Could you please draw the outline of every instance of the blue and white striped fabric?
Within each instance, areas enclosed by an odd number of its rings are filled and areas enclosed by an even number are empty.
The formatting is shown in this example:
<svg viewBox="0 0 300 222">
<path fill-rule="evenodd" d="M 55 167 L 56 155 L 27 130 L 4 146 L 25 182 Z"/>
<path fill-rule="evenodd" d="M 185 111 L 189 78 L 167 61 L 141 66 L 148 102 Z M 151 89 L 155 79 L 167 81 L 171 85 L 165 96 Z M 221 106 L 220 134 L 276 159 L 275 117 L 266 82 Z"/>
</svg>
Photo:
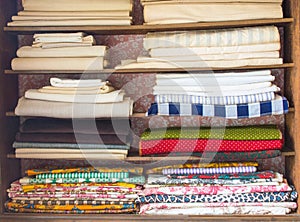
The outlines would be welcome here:
<svg viewBox="0 0 300 222">
<path fill-rule="evenodd" d="M 179 175 L 198 174 L 219 174 L 238 173 L 249 173 L 256 172 L 257 168 L 253 166 L 243 166 L 239 167 L 231 167 L 211 168 L 180 168 L 174 169 L 170 168 L 166 168 L 162 170 L 162 174 L 164 175 L 168 175 L 172 174 Z"/>
<path fill-rule="evenodd" d="M 266 101 L 275 99 L 275 93 L 273 92 L 268 92 L 264 93 L 261 93 L 249 95 L 231 96 L 198 96 L 194 95 L 178 94 L 165 94 L 155 95 L 155 102 L 158 103 L 194 103 L 210 105 L 231 105 L 235 104 L 252 103 Z"/>
<path fill-rule="evenodd" d="M 255 103 L 251 103 L 232 105 L 209 105 L 201 104 L 179 103 L 153 103 L 147 111 L 146 116 L 155 115 L 182 116 L 186 116 L 197 115 L 208 117 L 222 117 L 230 119 L 248 118 L 259 117 L 269 115 L 277 115 L 284 114 L 288 112 L 288 102 L 286 98 L 278 95 L 277 94 L 274 100 Z"/>
</svg>

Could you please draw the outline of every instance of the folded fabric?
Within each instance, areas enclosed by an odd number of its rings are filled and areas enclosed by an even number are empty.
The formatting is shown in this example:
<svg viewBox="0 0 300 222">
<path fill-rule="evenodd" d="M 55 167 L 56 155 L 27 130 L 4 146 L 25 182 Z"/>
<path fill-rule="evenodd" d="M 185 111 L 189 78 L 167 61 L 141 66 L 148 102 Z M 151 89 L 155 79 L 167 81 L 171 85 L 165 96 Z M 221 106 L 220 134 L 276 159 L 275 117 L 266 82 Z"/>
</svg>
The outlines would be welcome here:
<svg viewBox="0 0 300 222">
<path fill-rule="evenodd" d="M 42 174 L 36 175 L 36 178 L 41 179 L 54 178 L 52 179 L 63 178 L 129 178 L 129 173 L 127 172 L 95 172 L 81 173 L 76 172 L 72 173 L 56 173 Z"/>
<path fill-rule="evenodd" d="M 196 56 L 200 58 L 201 58 L 201 55 L 208 55 L 212 54 L 212 55 L 216 54 L 239 53 L 261 52 L 265 52 L 274 51 L 280 50 L 280 42 L 275 42 L 273 43 L 256 44 L 250 45 L 225 46 L 199 47 L 189 47 L 191 46 L 184 47 L 180 46 L 176 47 L 163 47 L 151 49 L 150 50 L 149 52 L 150 56 L 155 58 L 157 57 L 170 56 L 174 57 L 176 56 L 180 58 L 180 57 L 185 56 Z M 201 61 L 215 61 L 213 60 L 209 60 L 199 59 L 199 63 Z M 230 59 L 233 60 L 235 59 Z"/>
<path fill-rule="evenodd" d="M 18 57 L 70 57 L 95 57 L 99 56 L 101 57 L 105 56 L 106 46 L 102 46 L 98 45 L 97 46 L 83 47 L 69 47 L 51 48 L 45 49 L 28 46 L 24 46 L 18 49 L 16 53 Z"/>
<path fill-rule="evenodd" d="M 93 144 L 73 143 L 46 143 L 28 142 L 14 142 L 12 147 L 17 149 L 20 148 L 56 148 L 61 149 L 59 148 L 72 149 L 124 149 L 128 150 L 130 148 L 128 144 L 119 145 L 117 144 Z"/>
<path fill-rule="evenodd" d="M 63 159 L 61 160 L 70 159 L 75 159 L 94 160 L 92 159 L 99 160 L 125 160 L 127 156 L 127 154 L 112 153 L 112 152 L 109 153 L 105 152 L 101 152 L 101 149 L 100 151 L 88 152 L 83 152 L 85 151 L 79 152 L 75 152 L 69 153 L 71 152 L 61 152 L 61 153 L 57 151 L 55 152 L 43 152 L 37 153 L 39 152 L 27 153 L 20 153 L 16 152 L 16 158 L 29 159 Z"/>
<path fill-rule="evenodd" d="M 210 77 L 211 78 L 230 77 L 234 77 L 251 76 L 268 76 L 272 74 L 271 70 L 256 70 L 254 71 L 249 71 L 229 72 L 212 72 L 210 71 L 202 73 L 176 73 L 160 74 L 156 74 L 156 79 L 160 80 L 161 79 L 172 79 L 179 80 L 183 78 L 189 78 L 187 77 L 197 78 L 199 74 L 200 75 L 202 75 L 200 77 L 206 78 Z"/>
<path fill-rule="evenodd" d="M 43 153 L 46 158 L 48 154 L 56 154 L 54 155 L 60 154 L 65 155 L 70 155 L 74 154 L 75 155 L 80 154 L 84 155 L 85 154 L 104 154 L 102 155 L 113 154 L 111 155 L 118 154 L 126 155 L 128 154 L 128 150 L 122 149 L 99 149 L 101 150 L 95 149 L 73 149 L 67 148 L 69 149 L 57 148 L 19 148 L 15 150 L 15 152 L 16 156 L 23 155 L 23 154 L 28 156 L 32 154 L 34 155 L 39 153 L 40 157 Z"/>
<path fill-rule="evenodd" d="M 177 4 L 180 2 L 184 2 L 189 3 L 194 2 L 199 3 L 212 2 L 211 0 L 141 0 L 142 4 L 158 4 L 162 3 L 162 4 L 166 2 L 168 3 L 172 3 Z M 213 0 L 213 2 L 213 3 L 222 2 L 232 3 L 237 2 L 245 2 L 268 3 L 282 3 L 283 0 Z"/>
<path fill-rule="evenodd" d="M 158 90 L 154 86 L 154 90 L 153 94 L 155 95 L 162 94 L 166 94 L 175 95 L 179 93 L 184 95 L 201 96 L 210 96 L 208 97 L 215 96 L 221 97 L 228 96 L 243 96 L 261 93 L 274 92 L 279 92 L 280 88 L 273 84 L 270 85 L 270 82 L 262 83 L 248 86 L 248 90 L 246 90 L 242 89 L 233 91 L 227 90 L 222 90 L 222 91 L 216 87 L 215 91 L 205 92 L 188 90 L 190 89 L 186 88 L 184 89 L 186 90 L 181 90 L 181 87 L 177 87 L 175 90 L 174 87 L 168 87 L 164 89 L 166 90 Z M 250 89 L 250 88 L 254 86 L 262 86 L 262 88 Z"/>
<path fill-rule="evenodd" d="M 137 62 L 141 63 L 144 62 L 152 62 L 160 60 L 163 61 L 175 62 L 188 61 L 200 61 L 205 60 L 203 61 L 220 60 L 234 60 L 257 58 L 280 58 L 279 51 L 270 51 L 268 52 L 251 52 L 231 53 L 210 54 L 189 55 L 183 57 L 183 56 L 176 55 L 172 56 L 155 56 L 155 58 L 151 57 L 141 56 L 137 57 Z M 169 48 L 172 49 L 174 48 Z"/>
<path fill-rule="evenodd" d="M 290 208 L 282 207 L 272 207 L 266 206 L 268 207 L 260 206 L 237 206 L 233 207 L 229 206 L 223 207 L 211 207 L 213 208 L 205 207 L 196 207 L 186 208 L 183 206 L 182 208 L 166 209 L 167 208 L 159 209 L 151 209 L 143 212 L 142 214 L 155 215 L 179 215 L 177 214 L 184 215 L 285 215 L 289 214 L 292 210 Z"/>
<path fill-rule="evenodd" d="M 15 110 L 15 114 L 19 116 L 37 116 L 41 117 L 64 118 L 86 118 L 123 117 L 128 117 L 132 115 L 133 101 L 128 98 L 124 98 L 124 101 L 116 103 L 91 104 L 85 103 L 70 103 L 58 102 L 35 100 L 28 99 L 21 97 Z"/>
<path fill-rule="evenodd" d="M 147 174 L 161 174 L 163 169 L 178 168 L 195 168 L 199 167 L 206 168 L 228 167 L 250 166 L 258 166 L 258 163 L 256 162 L 212 162 L 206 163 L 202 162 L 198 162 L 196 163 L 192 163 L 176 164 L 164 166 L 155 167 L 147 170 Z"/>
<path fill-rule="evenodd" d="M 126 144 L 128 140 L 126 135 L 103 134 L 98 135 L 96 134 L 92 134 L 70 133 L 20 133 L 18 132 L 15 137 L 16 141 L 19 142 L 27 142 L 50 143 L 76 143 L 97 144 L 120 145 Z"/>
<path fill-rule="evenodd" d="M 143 40 L 143 45 L 146 50 L 157 48 L 162 48 L 195 47 L 218 47 L 231 46 L 254 45 L 268 43 L 276 43 L 280 42 L 280 37 L 278 29 L 276 26 L 255 26 L 253 27 L 233 28 L 206 30 L 185 31 L 179 32 L 174 31 L 172 32 L 149 32 Z"/>
<path fill-rule="evenodd" d="M 114 178 L 101 178 L 85 179 L 79 178 L 81 179 L 70 179 L 66 178 L 50 179 L 39 179 L 27 177 L 24 177 L 18 180 L 22 184 L 44 184 L 63 183 L 83 183 L 87 182 L 104 183 L 124 182 L 138 184 L 144 184 L 145 180 L 145 177 L 143 176 L 137 176 L 133 177 L 120 179 Z"/>
<path fill-rule="evenodd" d="M 167 154 L 158 154 L 146 155 L 149 156 L 161 157 L 170 156 L 179 156 L 183 158 L 187 158 L 191 156 L 199 157 L 199 160 L 208 161 L 218 161 L 222 162 L 227 161 L 256 161 L 260 159 L 267 159 L 277 157 L 281 155 L 281 151 L 279 150 L 262 150 L 264 151 L 260 151 L 246 152 L 247 151 L 239 152 L 206 152 L 208 151 L 202 152 L 192 152 L 186 153 L 180 152 L 176 153 L 174 152 Z"/>
<path fill-rule="evenodd" d="M 139 196 L 135 203 L 199 203 L 228 202 L 232 202 L 236 203 L 241 202 L 241 203 L 246 202 L 276 202 L 286 202 L 295 201 L 297 197 L 297 191 L 289 191 L 287 192 L 270 192 L 248 193 L 232 194 L 228 195 L 224 194 L 216 195 L 166 195 L 158 194 L 146 196 Z"/>
<path fill-rule="evenodd" d="M 91 46 L 95 44 L 94 42 L 89 42 L 85 41 L 83 42 L 77 42 L 79 43 L 71 42 L 66 42 L 50 43 L 52 42 L 46 43 L 36 43 L 32 44 L 32 47 L 37 48 L 47 49 L 54 48 L 59 48 L 76 47 L 87 47 Z"/>
<path fill-rule="evenodd" d="M 260 93 L 248 95 L 232 96 L 196 96 L 192 95 L 176 94 L 159 94 L 155 95 L 155 102 L 158 103 L 197 103 L 209 105 L 229 105 L 247 103 L 254 103 L 266 101 L 275 99 L 275 93 L 273 92 L 268 92 L 264 93 Z"/>
<path fill-rule="evenodd" d="M 119 16 L 71 16 L 73 17 L 63 15 L 61 16 L 46 16 L 48 17 L 42 16 L 30 16 L 18 15 L 16 16 L 12 16 L 12 20 L 14 21 L 18 21 L 41 20 L 79 20 L 79 19 L 86 20 L 93 19 L 106 20 L 110 19 L 111 20 L 117 20 L 115 19 L 122 20 L 120 19 L 128 20 L 132 19 L 132 17 L 126 16 L 123 17 Z"/>
<path fill-rule="evenodd" d="M 281 149 L 283 144 L 283 140 L 227 140 L 205 139 L 165 139 L 163 140 L 158 140 L 140 141 L 139 153 L 141 156 L 155 154 L 168 154 L 173 152 L 177 153 L 184 152 L 182 153 L 205 152 L 247 152 L 267 150 Z"/>
<path fill-rule="evenodd" d="M 220 127 L 174 127 L 164 128 L 150 129 L 146 129 L 141 136 L 142 141 L 152 140 L 179 139 L 209 139 L 232 140 L 238 140 L 242 141 L 249 140 L 279 140 L 283 138 L 281 132 L 276 125 L 254 125 L 252 126 L 242 126 Z"/>
<path fill-rule="evenodd" d="M 141 167 L 126 168 L 124 167 L 120 168 L 100 167 L 88 167 L 68 168 L 51 168 L 47 167 L 49 168 L 42 168 L 30 169 L 26 170 L 26 175 L 31 176 L 36 175 L 44 173 L 73 173 L 77 172 L 80 173 L 96 171 L 99 172 L 125 172 L 137 174 L 142 174 L 143 172 L 143 168 Z M 125 184 L 119 183 L 121 184 L 109 184 L 109 187 L 117 186 L 121 186 L 125 187 Z M 131 188 L 136 188 L 136 185 L 132 185 L 126 184 L 126 187 Z"/>
<path fill-rule="evenodd" d="M 131 25 L 131 20 L 129 19 L 113 19 L 115 20 L 107 19 L 96 19 L 82 20 L 80 19 L 76 20 L 72 20 L 68 19 L 70 20 L 42 20 L 22 21 L 15 21 L 9 22 L 8 21 L 7 26 L 36 26 L 64 26 L 68 25 L 69 26 L 93 26 L 91 25 L 98 26 L 106 26 L 121 25 L 128 26 L 126 25 Z"/>
<path fill-rule="evenodd" d="M 104 85 L 106 83 L 99 79 L 63 79 L 55 77 L 51 77 L 53 78 L 50 78 L 50 82 L 51 86 L 55 87 L 68 88 L 75 88 L 88 87 L 99 87 Z M 79 88 L 78 90 L 80 90 Z"/>
<path fill-rule="evenodd" d="M 153 4 L 144 6 L 144 20 L 146 24 L 167 24 L 180 23 L 203 22 L 227 21 L 242 20 L 261 19 L 278 18 L 282 18 L 283 16 L 282 8 L 280 4 L 264 3 L 256 4 L 258 3 L 234 3 L 230 4 L 226 3 L 215 3 L 213 4 L 209 3 L 189 3 L 171 4 L 167 3 L 163 4 Z M 169 13 L 165 13 L 164 8 Z"/>
<path fill-rule="evenodd" d="M 11 61 L 11 65 L 13 70 L 80 70 L 84 71 L 93 70 L 91 71 L 103 70 L 104 64 L 104 62 L 103 57 L 88 57 L 90 58 L 82 57 L 79 57 L 75 58 L 15 58 Z"/>
<path fill-rule="evenodd" d="M 274 100 L 256 103 L 243 104 L 233 105 L 212 105 L 194 104 L 172 103 L 163 103 L 159 104 L 155 103 L 151 105 L 146 114 L 146 116 L 155 115 L 175 115 L 186 116 L 195 115 L 215 117 L 221 117 L 233 119 L 242 118 L 250 118 L 263 116 L 270 115 L 277 115 L 284 114 L 288 112 L 288 103 L 287 98 L 276 95 Z"/>
<path fill-rule="evenodd" d="M 283 59 L 281 58 L 273 59 L 267 58 L 264 58 L 260 59 L 252 59 L 230 60 L 221 60 L 209 61 L 187 62 L 177 62 L 175 63 L 159 61 L 155 62 L 150 62 L 140 63 L 134 62 L 122 65 L 119 65 L 114 68 L 116 69 L 150 69 L 154 67 L 160 69 L 165 69 L 188 68 L 228 68 L 237 67 L 254 66 L 275 65 L 279 64 L 283 64 Z"/>
<path fill-rule="evenodd" d="M 129 16 L 129 10 L 111 10 L 103 11 L 99 10 L 87 11 L 43 11 L 34 11 L 22 10 L 17 13 L 17 15 L 24 16 L 39 16 L 48 17 L 65 16 L 72 17 L 91 16 L 103 16 L 103 17 L 107 16 L 111 16 L 122 17 Z"/>
<path fill-rule="evenodd" d="M 98 94 L 84 94 L 86 95 L 78 94 L 61 94 L 43 93 L 36 89 L 30 89 L 25 92 L 25 93 L 24 97 L 27 99 L 36 100 L 51 101 L 58 102 L 75 103 L 79 103 L 83 104 L 84 103 L 91 104 L 96 103 L 94 104 L 105 103 L 113 103 L 122 102 L 124 98 L 125 93 L 121 90 L 116 90 L 111 92 Z"/>
<path fill-rule="evenodd" d="M 184 205 L 176 203 L 159 203 L 143 204 L 140 208 L 139 214 L 145 214 L 164 213 L 168 214 L 167 210 L 171 210 L 171 215 L 175 209 L 183 210 L 184 209 L 195 209 L 194 214 L 196 214 L 200 211 L 196 211 L 196 208 L 203 210 L 205 213 L 202 212 L 201 214 L 205 214 L 209 212 L 210 215 L 214 213 L 210 211 L 214 211 L 218 214 L 223 214 L 227 211 L 231 211 L 233 209 L 230 207 L 253 207 L 252 209 L 250 208 L 244 213 L 248 215 L 250 211 L 251 212 L 256 209 L 255 214 L 267 214 L 271 212 L 276 215 L 280 214 L 282 212 L 281 208 L 285 208 L 294 209 L 297 205 L 296 203 L 292 202 L 265 203 L 260 203 L 185 203 Z M 240 208 L 238 212 L 234 213 L 235 214 L 243 213 L 242 212 L 244 208 Z M 286 210 L 288 211 L 283 211 L 284 214 L 290 211 Z M 266 209 L 270 207 L 272 209 Z M 161 208 L 164 211 L 160 211 Z M 259 209 L 261 207 L 264 209 Z M 213 208 L 212 210 L 209 208 Z"/>
<path fill-rule="evenodd" d="M 35 42 L 82 42 L 83 38 L 87 35 L 83 32 L 77 32 L 73 33 L 35 33 L 33 36 Z"/>
<path fill-rule="evenodd" d="M 45 118 L 31 118 L 27 119 L 20 125 L 19 130 L 22 133 L 68 133 L 89 134 L 99 134 L 99 135 L 103 134 L 128 135 L 130 128 L 130 124 L 128 119 L 103 119 L 99 120 L 79 119 L 73 120 L 67 119 Z"/>
<path fill-rule="evenodd" d="M 129 0 L 114 0 L 114 1 L 109 3 L 109 2 L 101 0 L 102 1 L 96 0 L 71 0 L 73 1 L 65 0 L 45 0 L 41 1 L 37 0 L 22 0 L 22 4 L 24 8 L 24 10 L 33 11 L 94 11 L 127 10 L 131 10 L 131 4 Z"/>
</svg>

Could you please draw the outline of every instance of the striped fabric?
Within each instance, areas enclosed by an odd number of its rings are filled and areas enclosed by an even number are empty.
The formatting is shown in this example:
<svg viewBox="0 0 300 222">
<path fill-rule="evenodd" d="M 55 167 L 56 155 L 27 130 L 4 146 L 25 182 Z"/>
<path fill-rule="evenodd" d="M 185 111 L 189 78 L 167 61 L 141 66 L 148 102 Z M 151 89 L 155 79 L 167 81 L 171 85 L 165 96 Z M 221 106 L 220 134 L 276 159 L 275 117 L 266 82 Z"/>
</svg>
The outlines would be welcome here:
<svg viewBox="0 0 300 222">
<path fill-rule="evenodd" d="M 250 103 L 234 105 L 208 105 L 198 104 L 176 103 L 163 103 L 159 104 L 157 103 L 153 103 L 146 113 L 146 116 L 157 115 L 179 116 L 183 116 L 198 115 L 208 117 L 222 117 L 230 119 L 248 118 L 259 117 L 269 115 L 277 115 L 284 114 L 288 112 L 288 102 L 286 98 L 276 95 L 275 99 L 269 101 L 254 103 Z"/>
<path fill-rule="evenodd" d="M 187 103 L 213 105 L 229 105 L 247 103 L 253 103 L 271 100 L 275 99 L 275 93 L 273 92 L 265 92 L 267 93 L 262 93 L 249 95 L 233 96 L 226 96 L 222 97 L 218 96 L 197 96 L 193 95 L 175 94 L 165 94 L 155 95 L 155 102 L 158 103 Z"/>
<path fill-rule="evenodd" d="M 187 168 L 167 169 L 163 169 L 162 173 L 164 174 L 162 175 L 167 175 L 174 174 L 178 175 L 195 174 L 219 174 L 238 173 L 245 173 L 256 172 L 257 168 L 252 166 L 244 166 L 242 167 L 232 167 L 212 168 Z"/>
<path fill-rule="evenodd" d="M 72 173 L 56 173 L 58 174 L 50 173 L 36 175 L 36 178 L 39 179 L 45 179 L 52 178 L 50 179 L 67 178 L 118 178 L 122 179 L 125 178 L 129 178 L 129 173 L 127 172 L 85 172 L 81 173 L 76 172 Z"/>
</svg>

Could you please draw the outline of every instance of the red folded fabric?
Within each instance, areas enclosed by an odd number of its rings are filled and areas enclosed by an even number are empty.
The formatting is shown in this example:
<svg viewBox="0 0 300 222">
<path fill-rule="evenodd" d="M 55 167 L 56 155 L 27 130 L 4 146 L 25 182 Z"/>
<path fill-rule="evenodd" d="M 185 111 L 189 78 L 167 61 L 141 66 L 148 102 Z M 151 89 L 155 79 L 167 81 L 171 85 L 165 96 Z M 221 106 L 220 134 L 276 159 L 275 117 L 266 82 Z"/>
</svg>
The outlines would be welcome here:
<svg viewBox="0 0 300 222">
<path fill-rule="evenodd" d="M 251 151 L 274 150 L 280 150 L 283 144 L 283 140 L 239 140 L 229 140 L 197 139 L 199 140 L 191 139 L 166 139 L 164 140 L 156 140 L 140 141 L 140 145 L 139 150 L 141 156 L 145 155 L 160 154 L 165 154 L 173 152 L 181 153 L 186 152 L 222 152 L 247 152 Z"/>
</svg>

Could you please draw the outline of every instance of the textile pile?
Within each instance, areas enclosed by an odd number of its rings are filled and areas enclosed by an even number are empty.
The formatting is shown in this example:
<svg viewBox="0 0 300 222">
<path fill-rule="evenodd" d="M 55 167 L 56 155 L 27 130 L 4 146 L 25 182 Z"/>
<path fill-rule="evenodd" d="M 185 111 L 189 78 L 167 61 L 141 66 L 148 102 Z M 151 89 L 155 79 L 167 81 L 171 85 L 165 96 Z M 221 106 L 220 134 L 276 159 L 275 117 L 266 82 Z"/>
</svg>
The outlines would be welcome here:
<svg viewBox="0 0 300 222">
<path fill-rule="evenodd" d="M 289 186 L 281 174 L 273 171 L 257 171 L 257 163 L 253 162 L 227 162 L 229 163 L 189 164 L 184 164 L 157 168 L 148 170 L 150 174 L 145 185 L 145 189 L 140 192 L 136 203 L 141 204 L 140 209 L 140 214 L 165 215 L 230 215 L 234 214 L 239 215 L 284 215 L 289 213 L 296 209 L 297 205 L 296 200 L 297 194 L 293 187 Z"/>
<path fill-rule="evenodd" d="M 119 69 L 150 68 L 208 68 L 224 68 L 249 66 L 268 65 L 282 64 L 283 62 L 279 52 L 281 48 L 280 43 L 280 37 L 278 28 L 274 26 L 260 26 L 256 27 L 233 28 L 210 30 L 202 30 L 175 32 L 155 32 L 146 34 L 143 41 L 144 49 L 148 51 L 149 56 L 139 56 L 136 61 L 122 61 L 122 64 L 115 68 Z"/>
<path fill-rule="evenodd" d="M 192 155 L 216 161 L 243 161 L 261 159 L 275 157 L 280 155 L 280 151 L 283 145 L 283 138 L 281 133 L 277 126 L 271 125 L 263 125 L 261 126 L 248 126 L 228 127 L 224 128 L 220 127 L 186 127 L 178 128 L 180 127 L 166 128 L 148 129 L 142 134 L 139 146 L 139 152 L 141 156 L 147 156 L 152 155 L 156 156 L 175 155 L 187 156 Z"/>
<path fill-rule="evenodd" d="M 144 20 L 145 24 L 152 24 L 150 25 L 163 24 L 189 23 L 206 22 L 231 21 L 243 20 L 262 19 L 283 18 L 282 5 L 282 0 L 141 0 L 142 4 L 144 7 Z"/>
<path fill-rule="evenodd" d="M 95 214 L 106 213 L 134 213 L 138 211 L 135 201 L 140 191 L 145 180 L 144 176 L 141 176 L 142 172 L 142 168 L 135 168 L 129 169 L 121 168 L 98 168 L 89 167 L 85 168 L 63 169 L 35 169 L 27 171 L 27 177 L 24 177 L 12 183 L 10 188 L 7 191 L 10 199 L 5 203 L 8 212 L 45 213 Z"/>
<path fill-rule="evenodd" d="M 98 26 L 127 25 L 131 25 L 131 19 L 130 15 L 132 10 L 132 5 L 130 0 L 116 0 L 109 2 L 105 0 L 54 0 L 22 0 L 23 10 L 19 11 L 17 16 L 12 16 L 12 22 L 8 22 L 7 26 L 89 26 Z"/>
<path fill-rule="evenodd" d="M 95 45 L 95 38 L 91 35 L 87 35 L 82 32 L 78 32 L 74 33 L 52 33 L 34 34 L 32 46 L 24 46 L 18 49 L 16 53 L 18 57 L 13 59 L 11 63 L 12 70 L 64 70 L 68 71 L 71 70 L 88 71 L 103 70 L 106 62 L 104 59 L 106 52 L 106 46 L 100 45 Z"/>
</svg>

